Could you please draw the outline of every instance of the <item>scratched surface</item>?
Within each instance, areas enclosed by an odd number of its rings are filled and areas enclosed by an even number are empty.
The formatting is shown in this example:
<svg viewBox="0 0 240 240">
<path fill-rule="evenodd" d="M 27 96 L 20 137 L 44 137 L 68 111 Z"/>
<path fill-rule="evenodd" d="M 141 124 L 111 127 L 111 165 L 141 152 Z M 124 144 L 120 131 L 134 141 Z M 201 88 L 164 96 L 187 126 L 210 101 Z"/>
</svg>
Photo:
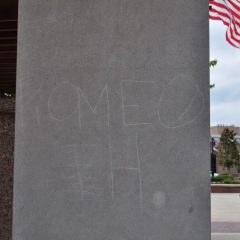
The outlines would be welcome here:
<svg viewBox="0 0 240 240">
<path fill-rule="evenodd" d="M 50 0 L 33 1 L 29 0 L 20 0 L 19 18 L 16 129 L 15 156 L 13 240 L 184 240 L 188 239 L 201 240 L 210 240 L 209 137 L 208 23 L 208 1 L 118 0 Z"/>
</svg>

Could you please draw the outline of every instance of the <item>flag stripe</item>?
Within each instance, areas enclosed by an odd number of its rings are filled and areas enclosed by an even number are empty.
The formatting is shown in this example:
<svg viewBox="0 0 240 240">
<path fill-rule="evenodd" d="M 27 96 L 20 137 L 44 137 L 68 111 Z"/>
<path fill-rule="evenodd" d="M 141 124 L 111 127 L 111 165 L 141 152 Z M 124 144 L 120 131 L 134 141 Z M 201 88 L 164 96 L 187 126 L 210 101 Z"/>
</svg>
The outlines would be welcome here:
<svg viewBox="0 0 240 240">
<path fill-rule="evenodd" d="M 230 25 L 230 28 L 232 32 L 232 34 L 231 34 L 236 41 L 240 41 L 240 35 L 238 31 L 237 32 L 236 27 L 233 23 L 233 21 Z"/>
<path fill-rule="evenodd" d="M 238 10 L 237 11 L 231 3 L 228 4 L 229 8 L 229 9 L 232 15 L 234 16 L 234 20 L 240 25 L 240 16 Z"/>
<path fill-rule="evenodd" d="M 240 40 L 238 34 L 237 36 L 235 32 L 232 28 L 231 26 L 230 28 L 230 32 L 232 39 L 236 42 L 240 44 Z"/>
<path fill-rule="evenodd" d="M 231 21 L 232 20 L 228 17 L 224 15 L 220 14 L 216 11 L 212 10 L 210 14 L 211 17 L 213 14 L 214 17 L 218 16 L 218 18 L 225 22 L 227 25 L 228 27 Z"/>
<path fill-rule="evenodd" d="M 240 11 L 240 3 L 237 1 L 230 0 L 226 0 L 227 3 L 229 3 L 235 7 L 236 11 Z"/>
<path fill-rule="evenodd" d="M 211 15 L 210 14 L 210 19 L 214 20 L 218 20 L 222 21 L 224 25 L 229 26 L 229 22 L 228 21 L 230 20 L 226 21 L 217 16 Z"/>
<path fill-rule="evenodd" d="M 230 43 L 234 46 L 236 47 L 240 47 L 240 44 L 236 41 L 235 40 L 233 36 L 232 35 L 232 31 L 230 27 L 227 31 L 227 35 L 228 39 L 227 37 L 229 43 Z"/>
<path fill-rule="evenodd" d="M 227 26 L 226 37 L 227 42 L 233 46 L 239 48 L 240 48 L 240 2 L 237 1 L 239 0 L 209 0 L 209 4 L 211 7 L 209 10 L 209 18 L 213 20 L 222 21 L 224 25 L 226 25 Z"/>
<path fill-rule="evenodd" d="M 226 34 L 226 40 L 233 46 L 237 48 L 239 48 L 240 46 L 240 45 L 233 40 L 231 35 L 229 31 L 227 31 Z"/>
<path fill-rule="evenodd" d="M 209 3 L 214 6 L 216 6 L 214 8 L 218 7 L 222 9 L 225 9 L 226 11 L 230 11 L 229 10 L 225 3 L 223 2 L 225 1 L 213 1 Z"/>
<path fill-rule="evenodd" d="M 230 21 L 231 19 L 231 17 L 229 16 L 230 15 L 224 12 L 222 12 L 217 9 L 213 9 L 209 12 L 213 12 L 216 13 L 221 16 L 229 19 Z"/>
</svg>

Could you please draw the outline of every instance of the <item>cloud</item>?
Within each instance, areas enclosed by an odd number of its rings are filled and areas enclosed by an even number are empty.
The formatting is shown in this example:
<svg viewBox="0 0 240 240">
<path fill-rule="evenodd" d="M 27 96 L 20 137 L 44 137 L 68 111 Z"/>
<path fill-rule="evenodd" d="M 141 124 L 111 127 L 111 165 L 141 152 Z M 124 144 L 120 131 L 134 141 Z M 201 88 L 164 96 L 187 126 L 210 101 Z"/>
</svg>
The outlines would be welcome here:
<svg viewBox="0 0 240 240">
<path fill-rule="evenodd" d="M 240 125 L 240 118 L 239 109 L 235 107 L 238 106 L 240 106 L 240 100 L 228 102 L 224 102 L 219 104 L 215 104 L 211 106 L 211 125 L 216 125 L 220 124 L 229 125 Z"/>
<path fill-rule="evenodd" d="M 226 27 L 220 22 L 214 21 L 210 21 L 210 59 L 217 59 L 218 63 L 216 67 L 210 70 L 210 79 L 211 83 L 216 83 L 216 88 L 211 90 L 211 125 L 221 124 L 230 125 L 234 124 L 240 126 L 240 115 L 239 111 L 240 103 L 240 49 L 235 48 L 230 45 L 225 39 Z"/>
</svg>

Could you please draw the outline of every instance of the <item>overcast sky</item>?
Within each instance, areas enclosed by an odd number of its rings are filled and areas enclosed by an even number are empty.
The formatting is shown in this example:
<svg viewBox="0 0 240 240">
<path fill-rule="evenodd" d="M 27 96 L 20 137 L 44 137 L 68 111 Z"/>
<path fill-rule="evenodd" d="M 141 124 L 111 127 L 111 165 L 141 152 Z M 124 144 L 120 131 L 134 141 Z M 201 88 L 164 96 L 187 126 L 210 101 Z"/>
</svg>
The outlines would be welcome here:
<svg viewBox="0 0 240 240">
<path fill-rule="evenodd" d="M 215 83 L 215 88 L 211 90 L 211 126 L 219 124 L 240 126 L 240 49 L 234 48 L 226 41 L 225 37 L 226 27 L 220 22 L 210 20 L 210 59 L 218 59 L 218 65 L 210 70 L 210 79 L 211 83 Z"/>
</svg>

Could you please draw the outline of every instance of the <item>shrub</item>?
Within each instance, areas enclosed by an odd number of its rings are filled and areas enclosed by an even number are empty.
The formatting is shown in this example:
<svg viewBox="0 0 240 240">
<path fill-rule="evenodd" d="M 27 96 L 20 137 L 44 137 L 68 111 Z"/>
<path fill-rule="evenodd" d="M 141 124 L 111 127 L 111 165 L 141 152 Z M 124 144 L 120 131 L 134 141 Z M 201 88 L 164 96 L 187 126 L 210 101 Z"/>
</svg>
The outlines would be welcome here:
<svg viewBox="0 0 240 240">
<path fill-rule="evenodd" d="M 224 176 L 218 175 L 220 176 L 217 176 L 211 177 L 211 181 L 214 182 L 222 182 L 224 180 Z"/>
<path fill-rule="evenodd" d="M 220 174 L 222 175 L 212 177 L 211 180 L 213 182 L 226 183 L 226 184 L 228 183 L 229 184 L 233 182 L 234 181 L 238 181 L 233 179 L 235 178 L 228 173 L 223 173 L 225 174 Z"/>
<path fill-rule="evenodd" d="M 234 180 L 230 179 L 224 179 L 223 182 L 225 184 L 232 184 Z"/>
</svg>

